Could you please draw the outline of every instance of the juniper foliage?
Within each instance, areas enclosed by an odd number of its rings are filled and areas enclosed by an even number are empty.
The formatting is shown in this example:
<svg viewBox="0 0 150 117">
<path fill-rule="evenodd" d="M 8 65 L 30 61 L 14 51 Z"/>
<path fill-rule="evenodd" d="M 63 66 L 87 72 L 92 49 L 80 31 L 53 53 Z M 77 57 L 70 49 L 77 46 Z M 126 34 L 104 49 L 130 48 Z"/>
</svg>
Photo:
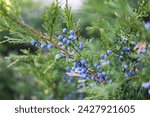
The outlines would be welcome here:
<svg viewBox="0 0 150 117">
<path fill-rule="evenodd" d="M 21 16 L 21 2 L 14 0 L 9 1 L 1 0 L 0 3 L 0 30 L 9 30 L 11 36 L 5 36 L 4 40 L 0 42 L 1 44 L 7 42 L 14 44 L 30 43 L 32 40 L 32 44 L 37 50 L 33 53 L 28 49 L 21 49 L 22 55 L 12 55 L 5 58 L 6 59 L 12 61 L 8 66 L 13 68 L 17 68 L 19 73 L 33 75 L 38 82 L 43 86 L 44 86 L 47 93 L 52 94 L 49 99 L 84 99 L 108 99 L 150 99 L 150 97 L 145 89 L 141 87 L 142 82 L 149 80 L 149 63 L 150 55 L 149 48 L 149 40 L 150 30 L 145 27 L 144 18 L 148 16 L 148 12 L 150 11 L 150 0 L 134 1 L 137 3 L 138 7 L 133 6 L 133 4 L 126 0 L 123 1 L 119 0 L 85 0 L 85 7 L 81 8 L 82 15 L 85 9 L 89 12 L 82 16 L 94 16 L 89 20 L 89 24 L 86 28 L 86 32 L 88 36 L 82 35 L 81 28 L 82 30 L 82 22 L 76 21 L 70 8 L 67 3 L 63 9 L 57 0 L 48 8 L 47 8 L 42 16 L 43 23 L 42 25 L 43 29 L 39 31 L 27 24 L 28 22 L 25 23 Z M 97 3 L 100 3 L 98 7 L 91 8 L 91 6 L 96 6 Z M 80 97 L 76 97 L 78 93 Z M 92 13 L 96 11 L 96 14 Z M 66 72 L 66 67 L 68 68 Z M 47 45 L 51 44 L 51 46 Z"/>
</svg>

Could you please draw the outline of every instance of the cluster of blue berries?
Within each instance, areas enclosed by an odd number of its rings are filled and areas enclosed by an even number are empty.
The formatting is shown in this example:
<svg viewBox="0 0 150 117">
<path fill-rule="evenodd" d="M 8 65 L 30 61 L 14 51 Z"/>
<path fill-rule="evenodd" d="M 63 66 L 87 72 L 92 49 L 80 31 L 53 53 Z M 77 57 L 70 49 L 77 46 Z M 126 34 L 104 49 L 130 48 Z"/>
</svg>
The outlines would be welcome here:
<svg viewBox="0 0 150 117">
<path fill-rule="evenodd" d="M 108 77 L 110 76 L 108 76 L 106 71 L 104 70 L 105 66 L 110 64 L 110 60 L 107 58 L 109 58 L 109 54 L 110 55 L 113 53 L 112 50 L 107 50 L 107 54 L 103 54 L 103 53 L 100 54 L 100 58 L 99 61 L 95 62 L 94 64 L 94 68 L 97 73 L 97 77 L 99 78 L 100 83 L 111 83 L 114 81 Z"/>
<path fill-rule="evenodd" d="M 118 68 L 117 68 L 119 72 L 122 71 L 125 77 L 129 77 L 134 75 L 136 74 L 136 70 L 139 70 L 140 68 L 140 64 L 141 60 L 140 57 L 134 56 L 134 54 L 138 54 L 137 53 L 135 49 L 136 46 L 136 49 L 140 48 L 140 44 L 138 48 L 136 41 L 130 41 L 125 39 L 122 39 L 118 37 L 118 38 L 115 39 L 115 47 L 113 50 L 113 52 L 111 49 L 107 50 L 105 54 L 103 53 L 100 54 L 100 58 L 96 63 L 96 60 L 93 64 L 89 64 L 87 60 L 89 59 L 75 60 L 71 59 L 71 61 L 73 64 L 73 66 L 70 66 L 66 68 L 67 73 L 71 76 L 68 80 L 68 84 L 69 83 L 73 82 L 74 77 L 79 77 L 78 79 L 79 81 L 87 78 L 95 81 L 98 83 L 112 83 L 113 81 L 109 76 L 109 72 L 107 71 L 105 66 L 110 64 L 111 53 L 115 55 L 113 56 L 118 58 L 117 59 L 115 58 L 117 65 Z M 58 46 L 66 50 L 74 56 L 76 56 L 76 54 L 84 48 L 84 46 L 82 42 L 78 42 L 77 37 L 74 31 L 75 30 L 70 30 L 69 32 L 67 28 L 65 28 L 61 31 L 63 32 L 62 34 L 57 36 L 57 40 L 56 41 Z M 46 48 L 52 48 L 54 47 L 53 44 L 49 43 L 50 44 L 43 43 L 39 46 L 43 49 Z M 61 52 L 55 55 L 56 60 L 66 56 L 65 53 Z M 32 39 L 31 44 L 38 47 L 39 43 L 35 40 L 33 40 Z M 146 49 L 145 48 L 139 51 L 140 54 L 144 54 L 146 53 Z M 150 29 L 150 22 L 147 22 L 145 26 L 147 28 L 145 29 Z M 140 34 L 137 34 L 136 37 L 140 37 Z M 80 57 L 77 59 L 81 59 Z"/>
<path fill-rule="evenodd" d="M 83 49 L 84 47 L 83 43 L 82 42 L 78 42 L 77 39 L 76 35 L 75 34 L 74 30 L 71 30 L 68 32 L 67 28 L 65 28 L 62 30 L 63 34 L 57 36 L 58 41 L 57 39 L 56 41 L 58 46 L 63 49 L 67 50 L 68 52 L 74 56 L 76 55 L 75 51 L 76 52 Z M 37 47 L 39 47 L 39 46 L 43 49 L 47 48 L 50 49 L 54 47 L 54 45 L 50 43 L 46 44 L 47 43 L 39 43 L 35 40 L 33 40 L 32 39 L 31 44 Z M 55 56 L 56 59 L 58 59 L 62 58 L 62 54 L 63 56 L 64 58 L 64 54 L 66 53 L 59 52 L 61 53 L 57 53 Z"/>
<path fill-rule="evenodd" d="M 116 68 L 120 71 L 123 71 L 125 77 L 129 77 L 135 75 L 137 70 L 141 69 L 140 68 L 140 64 L 141 60 L 139 56 L 141 55 L 138 55 L 138 51 L 137 51 L 140 47 L 140 45 L 136 45 L 138 44 L 134 41 L 122 40 L 121 38 L 117 38 L 116 40 L 115 38 L 115 44 L 116 42 L 115 46 L 116 46 L 119 48 L 114 51 L 116 51 L 117 59 L 118 57 L 117 66 L 120 66 L 120 70 L 119 68 Z M 140 54 L 144 54 L 146 53 L 146 49 L 144 47 L 143 49 L 139 51 Z M 121 44 L 122 46 L 119 45 Z"/>
<path fill-rule="evenodd" d="M 72 47 L 76 49 L 76 50 L 81 49 L 83 49 L 83 45 L 80 41 L 78 44 L 76 43 L 77 37 L 76 38 L 74 30 L 70 30 L 69 34 L 67 28 L 64 28 L 63 30 L 63 34 L 58 36 L 59 42 L 58 41 L 58 46 L 61 46 L 62 48 L 66 48 L 65 45 L 67 46 L 72 44 Z"/>
<path fill-rule="evenodd" d="M 73 66 L 71 67 L 67 67 L 66 69 L 67 73 L 73 74 L 74 76 L 78 76 L 84 79 L 88 78 L 89 79 L 96 81 L 98 83 L 111 83 L 113 82 L 112 79 L 110 79 L 107 75 L 106 71 L 104 71 L 103 67 L 110 64 L 110 60 L 109 62 L 108 57 L 111 53 L 112 55 L 112 50 L 107 50 L 107 55 L 104 54 L 100 54 L 100 58 L 98 62 L 93 63 L 93 65 L 88 63 L 89 62 L 85 59 L 83 59 L 79 61 L 75 61 L 73 62 Z M 93 70 L 94 68 L 94 72 L 92 75 L 90 72 L 91 68 Z"/>
<path fill-rule="evenodd" d="M 53 48 L 53 44 L 49 43 L 50 44 L 42 43 L 41 42 L 41 46 L 40 43 L 39 43 L 35 40 L 33 40 L 32 39 L 31 44 L 37 47 L 39 47 L 40 44 L 40 46 L 42 49 L 46 48 L 50 48 L 48 49 Z"/>
<path fill-rule="evenodd" d="M 147 82 L 142 84 L 142 87 L 146 89 L 148 89 L 148 93 L 150 96 L 150 81 Z"/>
<path fill-rule="evenodd" d="M 59 46 L 63 49 L 66 49 L 71 55 L 76 56 L 76 53 L 78 53 L 78 51 L 83 49 L 84 47 L 83 43 L 82 42 L 78 42 L 77 37 L 74 31 L 75 30 L 70 30 L 69 32 L 67 28 L 65 28 L 62 30 L 63 34 L 59 35 L 58 35 L 57 39 L 58 37 L 58 44 L 57 42 L 58 46 Z M 58 54 L 54 57 L 57 59 L 61 58 L 60 55 L 61 54 Z"/>
<path fill-rule="evenodd" d="M 76 74 L 76 76 L 79 76 L 84 78 L 87 77 L 91 78 L 91 76 L 92 75 L 88 74 L 88 70 L 86 66 L 87 60 L 85 59 L 80 60 L 82 61 L 77 61 L 73 62 L 73 66 L 72 67 L 68 67 L 67 66 L 66 71 L 71 74 L 72 72 L 72 74 Z"/>
</svg>

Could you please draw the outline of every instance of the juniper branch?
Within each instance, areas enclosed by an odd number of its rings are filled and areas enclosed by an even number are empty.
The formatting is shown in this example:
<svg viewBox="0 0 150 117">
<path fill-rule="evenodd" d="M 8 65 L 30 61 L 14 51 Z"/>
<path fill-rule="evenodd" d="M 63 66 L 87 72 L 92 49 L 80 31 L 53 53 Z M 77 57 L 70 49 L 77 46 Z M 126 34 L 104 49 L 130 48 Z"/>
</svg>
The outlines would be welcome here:
<svg viewBox="0 0 150 117">
<path fill-rule="evenodd" d="M 14 15 L 7 15 L 7 16 L 10 20 L 14 22 L 18 25 L 23 27 L 23 28 L 27 30 L 35 36 L 35 37 L 40 38 L 46 41 L 48 41 L 54 45 L 54 46 L 60 50 L 61 50 L 71 58 L 75 59 L 74 58 L 74 57 L 71 53 L 57 45 L 53 40 L 46 36 L 42 34 L 37 31 L 32 27 L 26 24 L 25 24 L 23 20 L 22 21 L 17 19 L 14 17 L 12 16 Z M 96 73 L 89 69 L 88 68 L 89 73 L 93 76 L 96 77 L 97 81 L 98 79 Z"/>
</svg>

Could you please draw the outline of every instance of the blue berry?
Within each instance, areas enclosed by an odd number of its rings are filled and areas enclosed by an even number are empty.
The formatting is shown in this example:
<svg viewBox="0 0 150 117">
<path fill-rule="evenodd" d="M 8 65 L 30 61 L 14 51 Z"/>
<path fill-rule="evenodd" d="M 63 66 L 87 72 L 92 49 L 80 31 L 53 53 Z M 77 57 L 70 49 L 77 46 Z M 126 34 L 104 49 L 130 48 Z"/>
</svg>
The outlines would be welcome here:
<svg viewBox="0 0 150 117">
<path fill-rule="evenodd" d="M 89 74 L 87 74 L 87 78 L 91 79 L 91 75 Z"/>
<path fill-rule="evenodd" d="M 100 57 L 102 59 L 104 59 L 105 55 L 103 54 L 101 54 Z"/>
<path fill-rule="evenodd" d="M 82 68 L 81 72 L 82 70 L 82 73 L 85 73 L 87 70 L 87 68 Z"/>
<path fill-rule="evenodd" d="M 70 45 L 71 43 L 71 41 L 69 40 L 67 40 L 66 44 Z"/>
<path fill-rule="evenodd" d="M 149 88 L 148 93 L 150 96 L 150 90 Z"/>
<path fill-rule="evenodd" d="M 102 78 L 102 73 L 98 72 L 97 75 L 98 78 Z"/>
<path fill-rule="evenodd" d="M 80 44 L 79 49 L 82 50 L 83 48 L 82 44 L 81 46 Z"/>
<path fill-rule="evenodd" d="M 74 37 L 73 35 L 70 35 L 69 38 L 70 39 L 72 40 Z"/>
<path fill-rule="evenodd" d="M 102 72 L 102 75 L 105 76 L 106 76 L 106 72 Z"/>
<path fill-rule="evenodd" d="M 80 67 L 78 67 L 77 72 L 78 74 L 82 74 L 82 68 Z"/>
<path fill-rule="evenodd" d="M 71 68 L 67 66 L 66 69 L 67 72 L 70 72 L 71 70 Z"/>
<path fill-rule="evenodd" d="M 141 64 L 139 62 L 137 65 L 137 69 L 140 70 L 141 68 Z"/>
<path fill-rule="evenodd" d="M 128 69 L 128 65 L 124 65 L 124 69 Z"/>
<path fill-rule="evenodd" d="M 31 43 L 32 45 L 36 45 L 37 43 L 37 41 L 36 40 L 32 40 Z"/>
<path fill-rule="evenodd" d="M 98 64 L 97 69 L 101 69 L 101 65 L 100 67 Z"/>
<path fill-rule="evenodd" d="M 67 33 L 67 28 L 63 28 L 63 33 Z"/>
<path fill-rule="evenodd" d="M 145 28 L 150 30 L 150 21 L 148 21 L 147 23 L 146 21 Z"/>
<path fill-rule="evenodd" d="M 124 75 L 125 77 L 129 77 L 129 76 L 126 72 Z"/>
<path fill-rule="evenodd" d="M 74 49 L 78 51 L 80 49 L 78 47 L 74 47 L 76 48 Z"/>
<path fill-rule="evenodd" d="M 62 49 L 66 49 L 66 47 L 65 46 L 61 46 Z"/>
<path fill-rule="evenodd" d="M 111 78 L 109 81 L 109 83 L 112 83 L 113 82 Z"/>
<path fill-rule="evenodd" d="M 123 47 L 123 51 L 128 51 L 128 47 Z"/>
<path fill-rule="evenodd" d="M 108 58 L 107 54 L 106 56 L 105 54 L 104 59 Z"/>
<path fill-rule="evenodd" d="M 107 77 L 106 75 L 105 80 L 109 80 L 108 75 Z"/>
<path fill-rule="evenodd" d="M 75 69 L 75 67 L 72 67 L 71 70 L 74 71 Z"/>
<path fill-rule="evenodd" d="M 63 38 L 62 34 L 61 36 L 60 34 L 58 37 L 59 40 L 62 40 Z"/>
<path fill-rule="evenodd" d="M 132 75 L 135 75 L 135 73 L 134 69 L 131 69 L 129 73 Z"/>
<path fill-rule="evenodd" d="M 74 35 L 71 39 L 74 41 L 77 39 Z"/>
<path fill-rule="evenodd" d="M 110 64 L 110 61 L 108 59 L 107 64 Z"/>
<path fill-rule="evenodd" d="M 65 44 L 67 42 L 67 38 L 64 38 L 63 41 Z"/>
<path fill-rule="evenodd" d="M 141 54 L 145 54 L 146 53 L 146 49 L 142 49 L 140 53 Z"/>
<path fill-rule="evenodd" d="M 70 35 L 74 35 L 74 31 L 72 30 L 70 30 Z"/>
<path fill-rule="evenodd" d="M 101 63 L 103 66 L 109 64 L 110 62 L 102 59 L 101 62 Z"/>
<path fill-rule="evenodd" d="M 150 88 L 150 81 L 145 83 L 144 84 L 143 82 L 142 87 L 147 89 Z"/>
<path fill-rule="evenodd" d="M 120 44 L 125 44 L 127 42 L 125 41 L 121 41 Z"/>
<path fill-rule="evenodd" d="M 53 44 L 49 43 L 51 44 L 47 44 L 49 45 L 46 47 L 51 48 L 53 47 Z"/>
<path fill-rule="evenodd" d="M 130 51 L 130 48 L 128 46 L 127 51 Z"/>
<path fill-rule="evenodd" d="M 41 48 L 43 48 L 43 49 L 47 47 L 47 46 L 44 42 L 42 45 L 41 43 Z"/>
<path fill-rule="evenodd" d="M 98 63 L 94 63 L 94 65 L 96 68 L 99 64 Z"/>
<path fill-rule="evenodd" d="M 140 34 L 136 34 L 136 37 L 140 37 Z"/>
<path fill-rule="evenodd" d="M 80 61 L 82 65 L 85 65 L 87 61 L 84 59 Z"/>
<path fill-rule="evenodd" d="M 74 79 L 73 77 L 70 77 L 68 81 L 68 83 L 72 83 Z"/>
<path fill-rule="evenodd" d="M 79 49 L 81 49 L 82 51 L 83 47 L 83 43 L 81 42 L 79 42 Z"/>
<path fill-rule="evenodd" d="M 122 55 L 118 57 L 120 58 L 118 59 L 123 60 L 123 56 Z"/>
<path fill-rule="evenodd" d="M 79 62 L 75 62 L 73 63 L 75 68 L 78 67 L 79 64 L 77 63 Z"/>
<path fill-rule="evenodd" d="M 112 54 L 112 50 L 107 50 L 107 54 Z"/>
<path fill-rule="evenodd" d="M 142 60 L 139 58 L 137 58 L 136 61 L 139 62 Z"/>
<path fill-rule="evenodd" d="M 71 55 L 76 56 L 76 53 L 75 52 L 71 52 Z"/>
<path fill-rule="evenodd" d="M 88 64 L 88 68 L 92 67 L 90 66 L 92 65 Z"/>
<path fill-rule="evenodd" d="M 61 55 L 60 54 L 56 54 L 55 57 L 55 59 L 60 59 L 61 57 Z"/>
<path fill-rule="evenodd" d="M 62 42 L 58 42 L 58 46 L 63 46 L 63 43 Z"/>
<path fill-rule="evenodd" d="M 137 45 L 136 44 L 136 42 L 132 41 L 131 44 L 133 46 Z"/>
</svg>

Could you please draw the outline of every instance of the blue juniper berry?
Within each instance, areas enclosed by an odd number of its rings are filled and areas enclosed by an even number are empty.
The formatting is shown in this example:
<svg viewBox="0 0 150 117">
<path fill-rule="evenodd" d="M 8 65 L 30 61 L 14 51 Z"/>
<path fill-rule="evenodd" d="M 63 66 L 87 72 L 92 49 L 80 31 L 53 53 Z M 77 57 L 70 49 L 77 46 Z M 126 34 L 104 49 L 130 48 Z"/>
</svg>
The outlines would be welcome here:
<svg viewBox="0 0 150 117">
<path fill-rule="evenodd" d="M 70 30 L 70 35 L 74 35 L 74 31 L 72 30 Z"/>
<path fill-rule="evenodd" d="M 80 61 L 82 65 L 85 65 L 87 61 L 84 59 Z"/>
<path fill-rule="evenodd" d="M 148 93 L 150 96 L 150 90 L 149 88 Z"/>
<path fill-rule="evenodd" d="M 111 78 L 109 81 L 109 83 L 112 83 L 113 82 Z"/>
<path fill-rule="evenodd" d="M 104 54 L 100 54 L 100 58 L 103 59 L 104 59 L 105 55 Z"/>
<path fill-rule="evenodd" d="M 98 63 L 94 63 L 94 65 L 96 68 L 99 64 Z"/>
<path fill-rule="evenodd" d="M 63 42 L 66 43 L 67 42 L 67 38 L 63 38 Z"/>
<path fill-rule="evenodd" d="M 63 28 L 63 33 L 67 33 L 67 28 Z"/>
<path fill-rule="evenodd" d="M 142 49 L 140 52 L 140 54 L 145 54 L 146 53 L 146 49 Z"/>
<path fill-rule="evenodd" d="M 124 69 L 128 69 L 128 65 L 124 65 Z"/>
<path fill-rule="evenodd" d="M 36 45 L 37 43 L 37 41 L 36 40 L 32 40 L 31 43 L 32 45 Z"/>
<path fill-rule="evenodd" d="M 106 76 L 106 72 L 102 72 L 102 75 L 105 76 Z"/>
<path fill-rule="evenodd" d="M 81 49 L 82 51 L 83 47 L 83 43 L 81 42 L 79 42 L 79 49 Z"/>
<path fill-rule="evenodd" d="M 107 50 L 107 54 L 112 54 L 112 50 Z"/>
<path fill-rule="evenodd" d="M 62 40 L 63 38 L 62 34 L 61 36 L 60 34 L 58 37 L 59 40 Z"/>
<path fill-rule="evenodd" d="M 53 47 L 53 44 L 49 43 L 51 44 L 47 44 L 49 45 L 46 47 L 51 48 Z"/>
<path fill-rule="evenodd" d="M 55 59 L 60 59 L 61 57 L 61 55 L 60 54 L 56 54 L 55 57 Z"/>
<path fill-rule="evenodd" d="M 58 46 L 63 46 L 63 43 L 62 42 L 58 42 Z"/>
<path fill-rule="evenodd" d="M 143 83 L 142 82 L 142 87 L 147 89 L 150 88 L 150 80 L 149 82 Z"/>
<path fill-rule="evenodd" d="M 136 44 L 135 40 L 134 42 L 133 40 L 131 43 L 132 46 L 135 46 Z"/>
<path fill-rule="evenodd" d="M 43 49 L 47 47 L 46 43 L 42 43 L 41 45 L 41 49 L 42 47 Z"/>
<path fill-rule="evenodd" d="M 72 43 L 70 42 L 72 41 L 68 40 L 67 39 L 66 44 L 70 45 Z"/>
<path fill-rule="evenodd" d="M 100 69 L 101 69 L 101 66 L 99 65 L 95 68 Z"/>
<path fill-rule="evenodd" d="M 97 75 L 98 78 L 102 78 L 102 73 L 98 72 Z"/>
<path fill-rule="evenodd" d="M 149 30 L 150 30 L 150 21 L 147 21 L 145 25 L 145 28 Z"/>
</svg>

